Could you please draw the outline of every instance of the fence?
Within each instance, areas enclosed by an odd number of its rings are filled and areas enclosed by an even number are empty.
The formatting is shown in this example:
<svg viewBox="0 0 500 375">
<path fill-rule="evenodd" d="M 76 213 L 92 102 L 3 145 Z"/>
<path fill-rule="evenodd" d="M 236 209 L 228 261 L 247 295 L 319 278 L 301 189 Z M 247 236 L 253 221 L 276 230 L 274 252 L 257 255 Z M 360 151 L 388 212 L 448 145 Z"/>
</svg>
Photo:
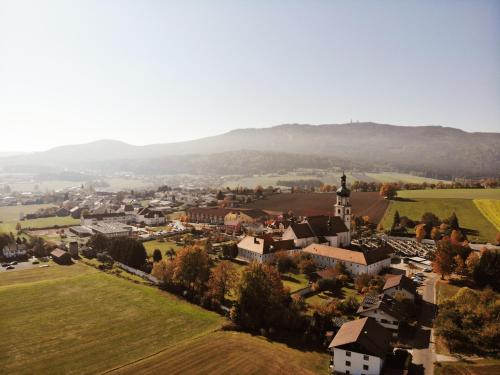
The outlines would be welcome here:
<svg viewBox="0 0 500 375">
<path fill-rule="evenodd" d="M 157 286 L 160 282 L 157 278 L 149 274 L 137 269 L 128 266 L 119 262 L 113 262 L 116 264 L 121 268 L 127 271 L 151 282 Z"/>
</svg>

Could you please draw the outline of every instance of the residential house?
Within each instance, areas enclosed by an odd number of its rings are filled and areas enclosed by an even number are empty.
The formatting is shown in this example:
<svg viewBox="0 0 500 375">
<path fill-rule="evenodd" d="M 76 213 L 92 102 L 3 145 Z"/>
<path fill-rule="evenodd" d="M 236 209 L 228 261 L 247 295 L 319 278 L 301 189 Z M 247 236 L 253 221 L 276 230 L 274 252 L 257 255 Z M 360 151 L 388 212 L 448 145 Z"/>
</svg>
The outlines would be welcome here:
<svg viewBox="0 0 500 375">
<path fill-rule="evenodd" d="M 238 243 L 238 258 L 240 258 L 249 261 L 255 261 L 259 263 L 267 262 L 271 261 L 275 252 L 283 250 L 289 250 L 293 249 L 293 240 L 279 240 L 277 241 L 270 237 L 266 236 L 263 237 L 247 236 Z"/>
<path fill-rule="evenodd" d="M 12 242 L 12 243 L 5 245 L 3 249 L 2 248 L 3 256 L 6 258 L 13 258 L 22 257 L 26 256 L 27 252 L 27 246 L 24 244 L 17 244 L 16 242 Z"/>
<path fill-rule="evenodd" d="M 388 275 L 385 283 L 383 287 L 383 293 L 393 298 L 397 295 L 401 296 L 412 301 L 414 301 L 417 295 L 417 291 L 416 286 L 412 280 L 404 275 Z"/>
<path fill-rule="evenodd" d="M 143 223 L 150 226 L 156 226 L 165 225 L 166 221 L 165 215 L 160 211 L 152 208 L 146 207 L 147 208 L 142 208 L 138 210 L 135 216 L 135 221 L 138 223 Z"/>
<path fill-rule="evenodd" d="M 374 319 L 381 325 L 389 330 L 393 336 L 397 337 L 400 323 L 402 316 L 395 307 L 395 300 L 384 294 L 378 296 L 366 295 L 358 310 L 357 314 L 363 317 L 369 317 Z"/>
<path fill-rule="evenodd" d="M 357 375 L 377 375 L 381 374 L 386 356 L 390 351 L 390 333 L 372 318 L 362 318 L 343 324 L 329 345 L 329 349 L 333 357 L 334 372 L 339 373 Z"/>
</svg>

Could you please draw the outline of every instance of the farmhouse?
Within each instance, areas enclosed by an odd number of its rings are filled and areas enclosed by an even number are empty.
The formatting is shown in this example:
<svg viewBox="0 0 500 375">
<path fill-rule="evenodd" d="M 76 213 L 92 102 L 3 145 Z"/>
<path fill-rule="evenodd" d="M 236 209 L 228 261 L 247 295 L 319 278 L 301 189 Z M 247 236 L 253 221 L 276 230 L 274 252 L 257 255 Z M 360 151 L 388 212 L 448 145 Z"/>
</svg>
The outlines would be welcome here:
<svg viewBox="0 0 500 375">
<path fill-rule="evenodd" d="M 27 252 L 27 248 L 25 244 L 17 244 L 16 242 L 12 242 L 12 243 L 5 245 L 3 249 L 2 248 L 3 256 L 6 258 L 14 258 L 19 257 L 26 256 Z"/>
<path fill-rule="evenodd" d="M 380 296 L 366 296 L 360 306 L 357 312 L 361 317 L 370 317 L 376 320 L 379 324 L 388 329 L 389 329 L 393 336 L 397 336 L 399 327 L 399 324 L 402 317 L 400 315 L 394 307 L 394 299 L 382 293 Z"/>
<path fill-rule="evenodd" d="M 384 268 L 390 266 L 390 257 L 384 249 L 375 249 L 363 252 L 345 249 L 319 244 L 312 244 L 303 249 L 303 252 L 310 254 L 313 260 L 317 266 L 327 268 L 334 267 L 341 262 L 352 275 L 368 274 L 373 275 L 377 274 Z"/>
<path fill-rule="evenodd" d="M 282 250 L 289 250 L 293 249 L 293 240 L 282 240 L 276 241 L 270 237 L 262 237 L 246 236 L 243 240 L 238 243 L 238 258 L 248 261 L 256 261 L 260 263 L 272 261 L 273 253 Z"/>
<path fill-rule="evenodd" d="M 383 287 L 383 292 L 384 294 L 393 298 L 398 294 L 407 299 L 414 301 L 417 294 L 416 287 L 412 280 L 404 275 L 389 275 Z"/>
<path fill-rule="evenodd" d="M 55 262 L 61 265 L 68 265 L 73 263 L 70 254 L 67 252 L 58 248 L 56 248 L 50 253 L 54 262 Z"/>
<path fill-rule="evenodd" d="M 187 212 L 189 221 L 197 223 L 203 223 L 223 225 L 224 223 L 224 219 L 225 215 L 231 211 L 224 208 L 202 208 L 198 207 L 196 208 L 190 208 Z"/>
<path fill-rule="evenodd" d="M 381 373 L 386 356 L 390 350 L 390 333 L 372 318 L 364 318 L 352 321 L 343 324 L 330 344 L 329 349 L 333 357 L 334 371 L 339 373 L 359 375 L 363 374 L 370 375 L 377 375 Z"/>
</svg>

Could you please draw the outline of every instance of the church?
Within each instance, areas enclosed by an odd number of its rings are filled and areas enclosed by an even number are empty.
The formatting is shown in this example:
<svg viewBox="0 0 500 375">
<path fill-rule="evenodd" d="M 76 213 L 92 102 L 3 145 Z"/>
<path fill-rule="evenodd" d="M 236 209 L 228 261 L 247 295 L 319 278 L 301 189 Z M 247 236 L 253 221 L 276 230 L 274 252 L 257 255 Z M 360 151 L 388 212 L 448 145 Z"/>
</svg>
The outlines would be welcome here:
<svg viewBox="0 0 500 375">
<path fill-rule="evenodd" d="M 282 240 L 293 240 L 296 248 L 304 248 L 312 244 L 322 244 L 334 247 L 345 247 L 350 245 L 351 239 L 351 223 L 352 209 L 350 203 L 350 191 L 347 187 L 345 173 L 341 178 L 341 186 L 336 192 L 335 216 L 313 216 L 307 217 L 299 223 L 293 223 L 284 231 Z"/>
</svg>

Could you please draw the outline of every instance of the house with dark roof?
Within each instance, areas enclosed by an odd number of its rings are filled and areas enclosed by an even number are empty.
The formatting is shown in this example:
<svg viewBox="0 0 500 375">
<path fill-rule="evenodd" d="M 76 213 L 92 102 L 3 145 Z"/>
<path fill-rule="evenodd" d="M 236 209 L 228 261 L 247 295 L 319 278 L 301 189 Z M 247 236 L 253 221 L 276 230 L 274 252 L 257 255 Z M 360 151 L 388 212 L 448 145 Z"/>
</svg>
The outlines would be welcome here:
<svg viewBox="0 0 500 375">
<path fill-rule="evenodd" d="M 50 253 L 53 261 L 61 265 L 68 265 L 73 263 L 73 262 L 69 253 L 61 249 L 57 248 Z"/>
<path fill-rule="evenodd" d="M 333 217 L 323 216 L 313 216 L 305 218 L 301 223 L 291 223 L 289 227 L 283 232 L 283 239 L 287 240 L 292 239 L 296 247 L 303 248 L 313 243 L 325 244 L 332 246 L 345 246 L 349 245 L 350 239 L 349 231 L 342 219 L 335 216 Z"/>
<path fill-rule="evenodd" d="M 167 222 L 165 216 L 162 211 L 153 209 L 155 208 L 145 207 L 146 208 L 141 208 L 136 212 L 135 217 L 135 221 L 138 223 L 143 223 L 147 225 L 154 226 L 158 226 L 163 225 Z"/>
<path fill-rule="evenodd" d="M 2 252 L 4 257 L 8 259 L 20 257 L 25 257 L 27 254 L 27 246 L 24 244 L 19 244 L 15 242 L 11 242 L 3 247 Z"/>
<path fill-rule="evenodd" d="M 238 243 L 238 258 L 248 261 L 256 261 L 260 263 L 271 261 L 275 252 L 287 250 L 293 250 L 293 240 L 275 240 L 269 236 L 255 237 L 257 236 L 247 236 Z"/>
<path fill-rule="evenodd" d="M 366 295 L 357 311 L 357 314 L 363 317 L 369 317 L 374 319 L 381 325 L 391 331 L 393 336 L 397 336 L 400 322 L 402 318 L 395 305 L 396 301 L 392 298 L 384 294 L 376 296 Z"/>
<path fill-rule="evenodd" d="M 417 295 L 417 290 L 416 286 L 412 280 L 404 275 L 388 275 L 385 283 L 383 287 L 383 293 L 393 298 L 397 295 L 401 296 L 412 301 L 414 301 Z"/>
<path fill-rule="evenodd" d="M 344 323 L 335 336 L 329 346 L 329 350 L 333 357 L 333 364 L 335 373 L 360 375 L 364 374 L 369 375 L 376 375 L 381 374 L 386 356 L 391 352 L 390 342 L 391 336 L 389 332 L 372 318 L 363 318 Z"/>
</svg>

